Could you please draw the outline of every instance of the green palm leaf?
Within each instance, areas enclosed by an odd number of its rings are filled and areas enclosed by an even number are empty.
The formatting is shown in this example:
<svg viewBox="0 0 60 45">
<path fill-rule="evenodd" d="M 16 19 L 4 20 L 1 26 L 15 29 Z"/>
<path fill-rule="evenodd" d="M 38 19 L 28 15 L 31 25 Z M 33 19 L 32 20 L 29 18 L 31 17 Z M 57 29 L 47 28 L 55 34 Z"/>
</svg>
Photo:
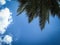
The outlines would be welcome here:
<svg viewBox="0 0 60 45">
<path fill-rule="evenodd" d="M 21 5 L 19 7 L 17 11 L 19 16 L 19 14 L 20 14 L 25 10 L 26 10 L 29 22 L 30 23 L 34 18 L 39 17 L 39 24 L 41 29 L 43 29 L 45 26 L 46 21 L 48 21 L 49 24 L 49 11 L 53 17 L 54 16 L 57 15 L 60 19 L 60 9 L 58 1 L 60 1 L 60 0 L 18 0 Z"/>
</svg>

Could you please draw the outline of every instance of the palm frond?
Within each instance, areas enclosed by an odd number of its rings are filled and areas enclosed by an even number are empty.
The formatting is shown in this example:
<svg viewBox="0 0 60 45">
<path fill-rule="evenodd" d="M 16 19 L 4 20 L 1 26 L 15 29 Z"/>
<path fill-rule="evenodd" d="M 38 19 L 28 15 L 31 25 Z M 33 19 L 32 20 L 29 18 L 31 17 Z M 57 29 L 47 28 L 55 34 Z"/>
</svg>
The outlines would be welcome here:
<svg viewBox="0 0 60 45">
<path fill-rule="evenodd" d="M 29 23 L 34 19 L 34 18 L 39 17 L 39 24 L 42 30 L 45 26 L 45 24 L 47 20 L 49 24 L 49 11 L 50 11 L 52 16 L 54 17 L 56 14 L 60 19 L 60 9 L 58 1 L 60 1 L 60 0 L 17 0 L 19 1 L 21 5 L 19 7 L 17 11 L 19 16 L 19 14 L 20 14 L 25 10 L 26 10 Z"/>
</svg>

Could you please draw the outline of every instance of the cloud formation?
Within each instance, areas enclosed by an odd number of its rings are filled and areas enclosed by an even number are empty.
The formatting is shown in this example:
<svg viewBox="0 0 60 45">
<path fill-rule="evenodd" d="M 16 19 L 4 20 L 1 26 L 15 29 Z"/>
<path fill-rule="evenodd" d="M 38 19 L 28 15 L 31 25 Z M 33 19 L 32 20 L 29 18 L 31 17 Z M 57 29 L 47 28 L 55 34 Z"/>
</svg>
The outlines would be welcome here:
<svg viewBox="0 0 60 45">
<path fill-rule="evenodd" d="M 6 1 L 6 0 L 0 0 L 0 5 L 2 5 L 6 4 Z M 12 0 L 8 0 L 7 1 L 11 1 Z"/>
<path fill-rule="evenodd" d="M 6 2 L 6 0 L 0 0 L 0 5 L 4 5 Z"/>
<path fill-rule="evenodd" d="M 13 20 L 12 18 L 12 14 L 8 8 L 6 8 L 1 10 L 0 11 L 0 34 L 4 34 L 6 30 L 6 28 L 10 25 Z"/>
<path fill-rule="evenodd" d="M 7 44 L 12 44 L 10 43 L 14 40 L 12 40 L 12 36 L 8 35 L 5 35 L 4 40 L 3 38 L 3 42 L 5 42 Z"/>
</svg>

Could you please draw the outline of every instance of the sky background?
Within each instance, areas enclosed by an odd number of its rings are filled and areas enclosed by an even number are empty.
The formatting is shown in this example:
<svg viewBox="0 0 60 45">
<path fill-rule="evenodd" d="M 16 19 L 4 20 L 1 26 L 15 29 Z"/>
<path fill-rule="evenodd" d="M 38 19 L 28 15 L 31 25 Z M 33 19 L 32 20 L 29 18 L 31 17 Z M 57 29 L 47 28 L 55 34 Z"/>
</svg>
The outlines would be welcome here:
<svg viewBox="0 0 60 45">
<path fill-rule="evenodd" d="M 8 26 L 7 31 L 5 34 L 8 34 L 12 36 L 13 38 L 13 40 L 12 45 L 31 45 L 29 44 L 34 45 L 32 44 L 37 45 L 60 45 L 60 19 L 56 16 L 54 17 L 50 16 L 50 21 L 49 25 L 47 21 L 45 27 L 42 32 L 39 26 L 39 19 L 38 21 L 39 18 L 38 17 L 34 19 L 31 23 L 28 23 L 28 17 L 26 15 L 26 11 L 25 11 L 21 14 L 19 16 L 15 16 L 17 15 L 17 9 L 19 5 L 19 4 L 16 0 L 12 0 L 12 1 L 9 2 L 8 0 L 7 3 L 5 5 L 1 6 L 0 5 L 0 9 L 2 9 L 6 7 L 9 8 L 12 13 L 13 22 Z"/>
</svg>

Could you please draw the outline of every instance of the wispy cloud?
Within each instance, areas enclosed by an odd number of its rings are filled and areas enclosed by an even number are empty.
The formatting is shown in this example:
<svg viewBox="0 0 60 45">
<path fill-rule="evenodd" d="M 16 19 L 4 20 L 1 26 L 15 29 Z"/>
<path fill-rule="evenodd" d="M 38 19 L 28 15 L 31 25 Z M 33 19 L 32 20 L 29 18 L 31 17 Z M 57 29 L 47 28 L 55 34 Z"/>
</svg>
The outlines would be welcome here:
<svg viewBox="0 0 60 45">
<path fill-rule="evenodd" d="M 11 36 L 9 35 L 5 35 L 4 40 L 3 38 L 3 42 L 8 43 L 6 44 L 11 44 L 12 40 L 13 41 Z"/>
<path fill-rule="evenodd" d="M 0 0 L 0 5 L 4 5 L 6 2 L 6 0 Z"/>
<path fill-rule="evenodd" d="M 6 0 L 0 0 L 0 5 L 2 5 L 6 4 L 6 1 Z M 7 1 L 11 1 L 12 0 L 8 0 Z"/>
<path fill-rule="evenodd" d="M 0 34 L 4 34 L 6 30 L 6 29 L 13 20 L 12 18 L 12 14 L 8 8 L 7 8 L 0 10 Z"/>
</svg>

